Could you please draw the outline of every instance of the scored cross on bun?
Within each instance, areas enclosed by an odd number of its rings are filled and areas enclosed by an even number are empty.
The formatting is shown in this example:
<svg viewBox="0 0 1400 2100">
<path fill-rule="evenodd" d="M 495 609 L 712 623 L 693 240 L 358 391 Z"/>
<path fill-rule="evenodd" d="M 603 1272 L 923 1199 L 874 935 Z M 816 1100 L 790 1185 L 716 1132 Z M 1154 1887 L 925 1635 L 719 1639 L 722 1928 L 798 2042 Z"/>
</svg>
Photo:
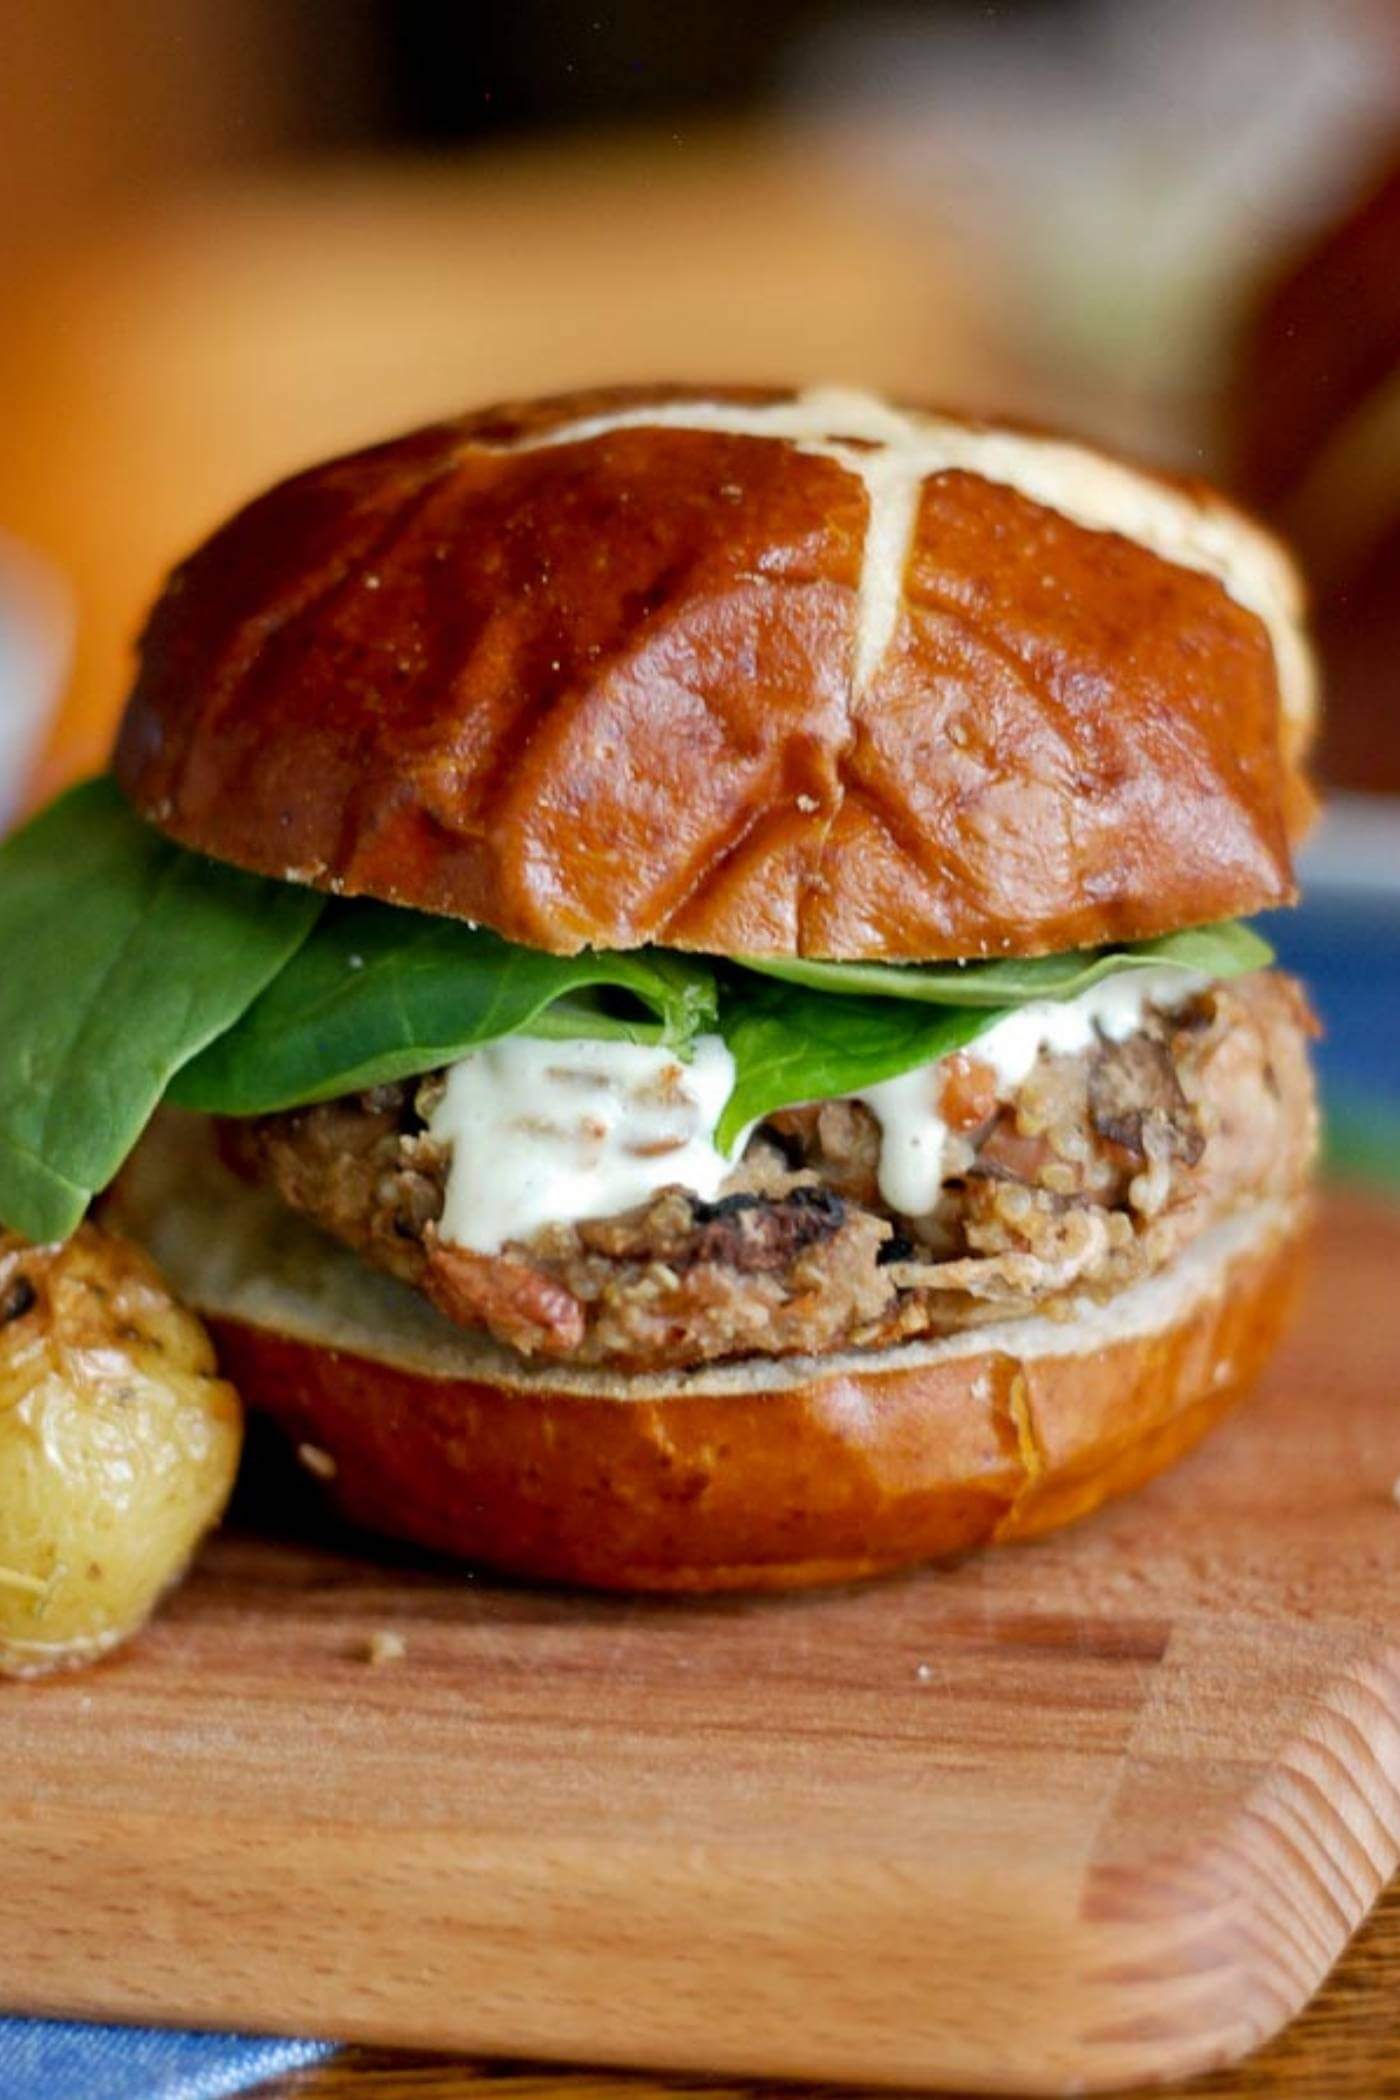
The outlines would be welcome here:
<svg viewBox="0 0 1400 2100">
<path fill-rule="evenodd" d="M 304 472 L 248 507 L 179 569 L 149 622 L 115 766 L 136 807 L 182 843 L 260 872 L 465 918 L 552 953 L 653 944 L 725 954 L 926 960 L 1066 950 L 1251 912 L 1292 898 L 1288 845 L 1310 807 L 1300 768 L 1312 727 L 1313 691 L 1295 574 L 1273 541 L 1217 496 L 1053 438 L 890 406 L 846 390 L 630 388 L 490 409 Z"/>
</svg>

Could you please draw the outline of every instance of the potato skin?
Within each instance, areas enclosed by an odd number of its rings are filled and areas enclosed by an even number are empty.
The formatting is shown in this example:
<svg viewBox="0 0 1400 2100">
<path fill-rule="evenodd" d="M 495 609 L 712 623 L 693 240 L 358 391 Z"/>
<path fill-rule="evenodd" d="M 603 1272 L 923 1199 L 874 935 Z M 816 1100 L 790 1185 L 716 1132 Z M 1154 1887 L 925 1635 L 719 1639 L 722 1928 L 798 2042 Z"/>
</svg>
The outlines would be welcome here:
<svg viewBox="0 0 1400 2100">
<path fill-rule="evenodd" d="M 242 1440 L 242 1411 L 234 1389 L 216 1375 L 213 1348 L 201 1323 L 175 1300 L 147 1255 L 127 1241 L 87 1222 L 65 1243 L 39 1247 L 0 1232 L 0 1675 L 30 1676 L 95 1660 L 140 1628 L 164 1591 L 179 1578 L 205 1531 L 218 1519 L 232 1488 Z"/>
</svg>

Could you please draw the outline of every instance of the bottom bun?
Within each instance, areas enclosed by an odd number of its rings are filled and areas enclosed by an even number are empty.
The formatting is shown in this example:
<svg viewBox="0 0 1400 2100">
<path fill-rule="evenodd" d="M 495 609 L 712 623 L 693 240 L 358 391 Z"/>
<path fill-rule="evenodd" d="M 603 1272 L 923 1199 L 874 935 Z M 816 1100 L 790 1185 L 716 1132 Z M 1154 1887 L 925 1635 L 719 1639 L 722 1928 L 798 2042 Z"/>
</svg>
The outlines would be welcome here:
<svg viewBox="0 0 1400 2100">
<path fill-rule="evenodd" d="M 1301 1209 L 1261 1204 L 1212 1228 L 1155 1277 L 1068 1320 L 1024 1319 L 881 1352 L 756 1362 L 642 1376 L 534 1365 L 445 1323 L 415 1294 L 384 1278 L 216 1166 L 203 1133 L 182 1121 L 158 1125 L 112 1199 L 117 1223 L 149 1246 L 179 1292 L 208 1319 L 227 1376 L 299 1444 L 314 1446 L 334 1500 L 353 1522 L 519 1576 L 618 1590 L 683 1591 L 786 1587 L 844 1581 L 1046 1532 L 1137 1486 L 1194 1446 L 1249 1386 L 1278 1339 L 1290 1304 L 1302 1231 Z"/>
</svg>

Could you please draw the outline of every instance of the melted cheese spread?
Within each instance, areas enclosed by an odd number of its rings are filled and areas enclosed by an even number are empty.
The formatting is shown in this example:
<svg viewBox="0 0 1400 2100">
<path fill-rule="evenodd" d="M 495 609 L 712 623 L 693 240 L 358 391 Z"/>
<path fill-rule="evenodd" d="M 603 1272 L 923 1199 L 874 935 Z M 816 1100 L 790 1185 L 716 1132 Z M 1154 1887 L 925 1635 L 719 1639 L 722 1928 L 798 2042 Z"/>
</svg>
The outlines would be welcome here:
<svg viewBox="0 0 1400 2100">
<path fill-rule="evenodd" d="M 444 1093 L 428 1124 L 431 1137 L 452 1149 L 440 1234 L 444 1240 L 489 1254 L 546 1226 L 615 1215 L 646 1201 L 668 1185 L 678 1184 L 704 1199 L 713 1198 L 733 1166 L 714 1145 L 714 1131 L 734 1081 L 734 1059 L 719 1036 L 700 1036 L 689 1065 L 664 1048 L 617 1041 L 545 1040 L 516 1036 L 488 1044 L 450 1066 Z"/>
</svg>

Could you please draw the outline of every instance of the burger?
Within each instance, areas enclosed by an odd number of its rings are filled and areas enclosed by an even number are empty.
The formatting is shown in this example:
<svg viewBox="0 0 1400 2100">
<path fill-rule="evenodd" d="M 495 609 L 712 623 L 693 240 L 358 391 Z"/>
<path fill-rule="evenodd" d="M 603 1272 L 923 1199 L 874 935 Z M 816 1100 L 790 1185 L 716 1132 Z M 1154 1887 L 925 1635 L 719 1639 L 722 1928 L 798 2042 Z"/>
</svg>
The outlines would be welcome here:
<svg viewBox="0 0 1400 2100">
<path fill-rule="evenodd" d="M 515 1575 L 624 1590 L 768 1588 L 842 1580 L 1046 1532 L 1141 1482 L 1191 1447 L 1253 1381 L 1284 1320 L 1316 1134 L 1306 1001 L 1244 918 L 1294 899 L 1290 846 L 1306 823 L 1313 684 L 1294 570 L 1269 536 L 1211 492 L 1030 431 L 898 408 L 861 392 L 650 386 L 493 407 L 310 469 L 254 501 L 177 569 L 150 617 L 109 775 L 74 788 L 0 852 L 8 1049 L 0 1096 L 0 1221 L 32 1243 L 62 1243 L 97 1198 L 102 1227 L 138 1244 L 212 1334 L 223 1376 L 282 1429 L 351 1520 Z"/>
</svg>

